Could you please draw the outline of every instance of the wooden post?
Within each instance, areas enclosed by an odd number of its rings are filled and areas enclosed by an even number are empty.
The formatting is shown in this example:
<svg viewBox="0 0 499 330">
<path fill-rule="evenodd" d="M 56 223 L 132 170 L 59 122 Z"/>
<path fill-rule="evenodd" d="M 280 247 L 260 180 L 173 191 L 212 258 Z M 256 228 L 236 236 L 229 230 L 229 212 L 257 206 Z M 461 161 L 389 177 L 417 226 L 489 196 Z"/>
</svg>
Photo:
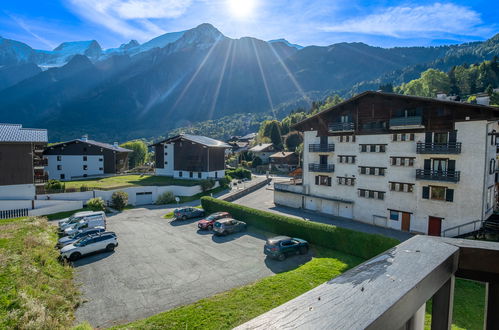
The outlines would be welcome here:
<svg viewBox="0 0 499 330">
<path fill-rule="evenodd" d="M 484 329 L 490 330 L 495 329 L 499 329 L 499 282 L 488 282 L 486 286 L 486 297 L 487 301 L 485 317 L 485 325 Z"/>
<path fill-rule="evenodd" d="M 452 312 L 454 289 L 455 280 L 455 276 L 451 276 L 451 278 L 433 295 L 432 304 L 432 317 L 431 330 L 445 330 L 450 329 L 451 324 L 452 320 Z"/>
</svg>

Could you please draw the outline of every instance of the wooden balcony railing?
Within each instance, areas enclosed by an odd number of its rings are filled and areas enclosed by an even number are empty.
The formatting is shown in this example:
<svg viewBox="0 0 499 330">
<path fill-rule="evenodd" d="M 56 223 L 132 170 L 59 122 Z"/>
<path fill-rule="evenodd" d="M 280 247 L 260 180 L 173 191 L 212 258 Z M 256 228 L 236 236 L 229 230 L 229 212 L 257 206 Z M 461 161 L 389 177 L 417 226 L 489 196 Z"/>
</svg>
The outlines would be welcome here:
<svg viewBox="0 0 499 330">
<path fill-rule="evenodd" d="M 416 172 L 416 179 L 423 180 L 439 181 L 448 182 L 452 182 L 456 183 L 460 181 L 460 171 L 447 171 L 429 170 L 417 169 Z"/>
<path fill-rule="evenodd" d="M 479 281 L 487 283 L 485 329 L 498 329 L 499 322 L 499 243 L 425 236 L 420 235 L 412 238 L 333 279 L 278 307 L 236 328 L 237 329 L 419 329 L 424 329 L 425 303 L 432 298 L 432 310 L 431 329 L 450 329 L 452 317 L 454 284 L 456 277 Z"/>
<path fill-rule="evenodd" d="M 312 172 L 334 172 L 334 164 L 320 164 L 310 163 L 309 166 L 309 171 Z"/>
<path fill-rule="evenodd" d="M 412 128 L 415 126 L 421 126 L 422 124 L 422 117 L 420 116 L 411 116 L 409 117 L 404 117 L 394 118 L 390 119 L 389 123 L 390 129 L 397 129 Z"/>
<path fill-rule="evenodd" d="M 48 166 L 48 160 L 46 159 L 34 159 L 33 162 L 34 167 L 43 167 Z"/>
<path fill-rule="evenodd" d="M 338 132 L 349 131 L 353 131 L 355 126 L 353 122 L 344 122 L 342 123 L 333 123 L 329 125 L 329 132 Z"/>
<path fill-rule="evenodd" d="M 333 144 L 309 144 L 309 152 L 333 152 L 335 149 L 335 145 Z"/>
<path fill-rule="evenodd" d="M 48 175 L 46 174 L 42 175 L 36 175 L 34 178 L 34 184 L 44 184 L 48 182 Z"/>
<path fill-rule="evenodd" d="M 448 143 L 431 143 L 417 142 L 417 153 L 422 154 L 460 154 L 461 152 L 462 142 Z"/>
</svg>

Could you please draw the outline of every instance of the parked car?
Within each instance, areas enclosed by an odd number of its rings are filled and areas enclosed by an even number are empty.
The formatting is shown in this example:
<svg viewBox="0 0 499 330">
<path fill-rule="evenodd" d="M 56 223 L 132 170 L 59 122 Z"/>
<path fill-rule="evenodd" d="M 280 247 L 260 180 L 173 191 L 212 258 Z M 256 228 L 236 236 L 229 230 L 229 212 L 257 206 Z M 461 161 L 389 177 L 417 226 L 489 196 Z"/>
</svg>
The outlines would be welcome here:
<svg viewBox="0 0 499 330">
<path fill-rule="evenodd" d="M 85 255 L 96 252 L 101 251 L 112 251 L 118 246 L 117 235 L 113 232 L 105 232 L 97 234 L 84 237 L 72 244 L 67 245 L 63 247 L 60 251 L 62 257 L 69 260 L 73 261 L 78 259 Z"/>
<path fill-rule="evenodd" d="M 68 217 L 68 221 L 59 222 L 59 232 L 62 233 L 68 228 L 74 226 L 82 221 L 93 219 L 106 219 L 106 214 L 102 211 L 91 211 L 87 212 L 81 212 L 78 216 L 78 213 L 77 213 L 69 218 Z"/>
<path fill-rule="evenodd" d="M 87 236 L 103 232 L 105 231 L 105 227 L 99 226 L 98 227 L 92 228 L 83 229 L 79 230 L 73 234 L 72 235 L 63 237 L 58 240 L 57 247 L 60 248 L 73 243 L 86 236 Z"/>
<path fill-rule="evenodd" d="M 232 216 L 227 212 L 216 212 L 218 213 L 214 213 L 203 219 L 198 222 L 198 228 L 202 230 L 212 230 L 215 222 L 216 221 L 220 219 L 227 218 L 232 218 Z"/>
<path fill-rule="evenodd" d="M 195 208 L 191 207 L 188 207 L 180 209 L 175 209 L 173 213 L 174 213 L 174 219 L 177 220 L 185 220 L 189 218 L 192 218 L 201 217 L 205 215 L 205 211 L 202 209 Z"/>
<path fill-rule="evenodd" d="M 70 226 L 66 228 L 62 234 L 64 236 L 70 236 L 74 234 L 80 230 L 93 228 L 98 227 L 102 227 L 106 228 L 106 219 L 102 217 L 87 217 L 89 218 L 85 218 L 79 222 Z"/>
<path fill-rule="evenodd" d="M 245 222 L 230 218 L 225 218 L 227 219 L 222 219 L 215 221 L 213 228 L 215 236 L 216 235 L 227 235 L 231 233 L 240 232 L 246 230 L 247 225 Z"/>
<path fill-rule="evenodd" d="M 275 258 L 281 261 L 285 260 L 288 256 L 296 254 L 307 254 L 309 247 L 309 243 L 303 239 L 297 238 L 293 238 L 285 236 L 276 236 L 278 237 L 269 238 L 266 242 L 264 249 L 264 254 L 272 258 Z"/>
</svg>

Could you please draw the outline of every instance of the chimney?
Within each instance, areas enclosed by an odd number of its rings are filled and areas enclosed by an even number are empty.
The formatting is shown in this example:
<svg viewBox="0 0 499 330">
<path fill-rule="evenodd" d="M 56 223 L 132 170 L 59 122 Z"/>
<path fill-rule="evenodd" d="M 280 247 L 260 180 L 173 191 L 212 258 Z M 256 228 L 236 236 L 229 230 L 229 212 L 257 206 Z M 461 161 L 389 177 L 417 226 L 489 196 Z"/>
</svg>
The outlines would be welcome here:
<svg viewBox="0 0 499 330">
<path fill-rule="evenodd" d="M 440 100 L 447 100 L 447 94 L 442 92 L 438 92 L 436 95 L 436 98 Z"/>
<path fill-rule="evenodd" d="M 476 97 L 476 104 L 478 104 L 488 106 L 490 105 L 490 96 L 486 95 L 481 95 Z"/>
<path fill-rule="evenodd" d="M 81 138 L 82 141 L 87 142 L 88 140 L 88 134 L 84 134 Z"/>
</svg>

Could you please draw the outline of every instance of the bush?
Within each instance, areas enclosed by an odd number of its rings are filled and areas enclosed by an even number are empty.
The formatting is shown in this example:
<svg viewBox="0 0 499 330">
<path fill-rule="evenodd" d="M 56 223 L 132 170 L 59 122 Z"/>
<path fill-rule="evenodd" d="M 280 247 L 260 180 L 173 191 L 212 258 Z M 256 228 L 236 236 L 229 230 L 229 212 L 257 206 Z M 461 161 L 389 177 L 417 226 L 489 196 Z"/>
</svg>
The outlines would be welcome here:
<svg viewBox="0 0 499 330">
<path fill-rule="evenodd" d="M 232 178 L 230 176 L 226 175 L 226 176 L 220 179 L 219 182 L 220 186 L 224 187 L 224 188 L 228 187 L 230 183 L 232 180 Z"/>
<path fill-rule="evenodd" d="M 167 191 L 158 196 L 158 197 L 156 201 L 156 204 L 160 205 L 173 203 L 175 201 L 175 197 L 173 193 L 168 191 Z"/>
<path fill-rule="evenodd" d="M 125 192 L 121 191 L 117 191 L 112 194 L 111 200 L 112 198 L 112 204 L 113 208 L 120 211 L 124 209 L 128 204 L 128 194 Z"/>
<path fill-rule="evenodd" d="M 50 180 L 45 184 L 45 189 L 48 190 L 55 190 L 59 191 L 60 190 L 64 191 L 65 189 L 65 184 L 61 182 L 58 180 L 52 180 L 54 179 Z"/>
<path fill-rule="evenodd" d="M 252 165 L 250 165 L 254 168 L 256 168 L 258 166 L 262 165 L 263 163 L 262 159 L 258 157 L 255 157 L 253 160 Z"/>
<path fill-rule="evenodd" d="M 251 179 L 251 171 L 243 168 L 236 168 L 238 169 L 230 170 L 226 170 L 226 175 L 230 176 L 231 178 L 242 179 L 246 178 L 247 179 Z"/>
<path fill-rule="evenodd" d="M 398 240 L 374 234 L 369 234 L 355 231 L 330 225 L 312 222 L 254 209 L 209 197 L 202 197 L 201 202 L 202 206 L 207 214 L 222 211 L 228 212 L 236 219 L 244 221 L 249 225 L 280 235 L 285 235 L 302 238 L 312 243 L 319 245 L 352 255 L 367 259 L 375 256 L 400 243 Z"/>
<path fill-rule="evenodd" d="M 205 192 L 209 190 L 215 185 L 215 181 L 211 179 L 205 179 L 200 182 L 200 184 L 202 192 Z"/>
<path fill-rule="evenodd" d="M 105 201 L 100 197 L 95 197 L 97 198 L 92 198 L 87 201 L 86 204 L 89 209 L 93 211 L 105 211 L 106 207 Z"/>
</svg>

